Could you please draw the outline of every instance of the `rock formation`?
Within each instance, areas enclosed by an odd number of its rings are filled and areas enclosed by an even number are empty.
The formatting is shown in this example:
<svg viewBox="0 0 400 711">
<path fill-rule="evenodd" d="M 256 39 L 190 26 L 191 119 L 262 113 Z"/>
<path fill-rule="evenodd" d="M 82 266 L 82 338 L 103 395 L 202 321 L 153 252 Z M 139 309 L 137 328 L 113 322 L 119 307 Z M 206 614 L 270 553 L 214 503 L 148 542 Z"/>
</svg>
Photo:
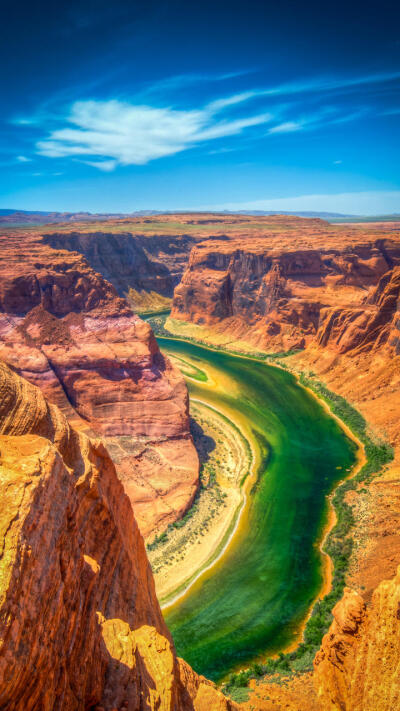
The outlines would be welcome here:
<svg viewBox="0 0 400 711">
<path fill-rule="evenodd" d="M 322 646 L 314 662 L 316 687 L 323 711 L 375 711 L 379 709 L 393 711 L 400 708 L 400 567 L 394 579 L 381 582 L 373 594 L 371 603 L 367 608 L 362 598 L 354 591 L 346 590 L 343 598 L 333 610 L 334 620 L 327 635 L 323 638 Z"/>
<path fill-rule="evenodd" d="M 319 220 L 297 220 L 300 235 L 276 229 L 274 224 L 261 235 L 248 235 L 246 240 L 233 237 L 219 241 L 204 240 L 193 248 L 188 265 L 181 282 L 175 290 L 172 317 L 204 326 L 212 331 L 248 341 L 256 346 L 278 351 L 303 348 L 317 337 L 325 344 L 331 333 L 336 341 L 348 325 L 352 324 L 352 335 L 347 334 L 340 347 L 345 350 L 354 347 L 358 332 L 362 339 L 375 338 L 374 329 L 393 312 L 392 304 L 382 302 L 383 295 L 372 297 L 370 293 L 381 278 L 385 284 L 393 268 L 400 263 L 400 239 L 394 235 L 377 237 L 374 233 L 335 233 Z M 306 227 L 310 232 L 304 237 Z M 397 289 L 393 283 L 390 288 Z"/>
<path fill-rule="evenodd" d="M 92 232 L 82 231 L 78 232 L 52 233 L 43 235 L 43 242 L 56 249 L 64 249 L 82 254 L 93 269 L 103 275 L 116 289 L 120 296 L 129 297 L 131 290 L 138 292 L 155 292 L 164 296 L 172 297 L 175 285 L 179 282 L 187 262 L 190 251 L 196 240 L 188 235 L 156 235 L 134 234 L 130 232 Z"/>
<path fill-rule="evenodd" d="M 386 272 L 380 279 L 375 289 L 362 305 L 351 308 L 328 308 L 321 311 L 320 325 L 316 337 L 318 345 L 332 349 L 339 353 L 354 352 L 363 352 L 378 349 L 386 342 L 396 353 L 400 353 L 400 335 L 399 331 L 400 323 L 398 313 L 400 306 L 400 267 L 396 267 Z"/>
<path fill-rule="evenodd" d="M 9 237 L 0 241 L 0 357 L 16 371 L 41 388 L 48 398 L 59 406 L 76 426 L 89 432 L 95 432 L 106 438 L 144 536 L 164 527 L 184 513 L 194 498 L 198 483 L 198 460 L 189 431 L 188 396 L 182 376 L 160 352 L 150 328 L 133 313 L 125 300 L 118 297 L 113 287 L 89 266 L 84 258 L 76 253 L 51 249 L 32 235 L 25 242 Z"/>
<path fill-rule="evenodd" d="M 396 711 L 400 708 L 398 679 L 400 574 L 395 572 L 400 559 L 400 427 L 400 321 L 400 233 L 398 224 L 330 226 L 320 220 L 274 217 L 172 215 L 91 226 L 48 226 L 42 234 L 20 233 L 0 240 L 0 356 L 62 408 L 64 414 L 8 369 L 1 367 L 0 450 L 4 464 L 3 488 L 2 649 L 0 653 L 0 707 L 14 711 L 25 709 L 127 709 L 221 709 L 232 708 L 213 686 L 195 675 L 185 663 L 178 662 L 158 609 L 142 543 L 111 462 L 102 444 L 89 441 L 84 433 L 98 432 L 106 441 L 145 534 L 179 517 L 193 498 L 197 481 L 197 461 L 189 435 L 186 392 L 180 376 L 159 352 L 151 333 L 120 297 L 131 289 L 168 289 L 178 281 L 193 246 L 181 283 L 175 289 L 173 317 L 205 326 L 205 334 L 224 334 L 227 341 L 240 339 L 269 350 L 300 349 L 287 361 L 294 370 L 311 370 L 332 389 L 354 403 L 376 431 L 395 446 L 395 461 L 361 492 L 351 493 L 356 521 L 354 554 L 347 593 L 334 610 L 334 620 L 315 662 L 315 672 L 282 685 L 267 683 L 251 696 L 246 708 L 274 711 Z M 134 263 L 142 265 L 139 278 Z"/>
<path fill-rule="evenodd" d="M 0 499 L 1 503 L 0 534 L 2 553 L 0 560 L 0 707 L 8 711 L 101 711 L 207 711 L 211 708 L 232 711 L 236 708 L 213 685 L 197 675 L 176 656 L 173 644 L 160 612 L 142 538 L 132 512 L 132 508 L 105 447 L 73 429 L 59 409 L 46 401 L 41 391 L 0 363 Z"/>
</svg>

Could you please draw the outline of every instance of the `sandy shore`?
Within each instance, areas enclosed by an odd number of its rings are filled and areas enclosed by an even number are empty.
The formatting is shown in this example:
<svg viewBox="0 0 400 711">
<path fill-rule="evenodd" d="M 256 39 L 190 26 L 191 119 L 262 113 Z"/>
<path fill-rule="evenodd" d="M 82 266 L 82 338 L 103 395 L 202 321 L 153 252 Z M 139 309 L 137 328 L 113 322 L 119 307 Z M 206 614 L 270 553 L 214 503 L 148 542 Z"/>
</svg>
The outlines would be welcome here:
<svg viewBox="0 0 400 711">
<path fill-rule="evenodd" d="M 176 602 L 180 597 L 184 596 L 197 579 L 222 556 L 232 538 L 245 503 L 245 494 L 242 482 L 251 469 L 251 456 L 248 443 L 241 431 L 238 423 L 233 422 L 225 413 L 206 402 L 191 399 L 191 414 L 203 432 L 203 437 L 212 449 L 206 453 L 206 458 L 202 467 L 202 486 L 191 516 L 177 527 L 170 527 L 167 534 L 167 539 L 148 552 L 155 580 L 157 594 L 163 609 Z M 201 457 L 204 458 L 204 452 L 200 452 Z"/>
</svg>

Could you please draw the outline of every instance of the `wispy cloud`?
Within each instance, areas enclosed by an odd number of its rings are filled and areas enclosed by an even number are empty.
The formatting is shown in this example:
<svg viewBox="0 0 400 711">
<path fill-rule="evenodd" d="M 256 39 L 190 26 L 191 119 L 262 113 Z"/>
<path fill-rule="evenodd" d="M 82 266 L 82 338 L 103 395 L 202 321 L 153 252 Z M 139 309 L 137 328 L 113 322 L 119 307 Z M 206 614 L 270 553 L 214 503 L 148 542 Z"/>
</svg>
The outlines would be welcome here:
<svg viewBox="0 0 400 711">
<path fill-rule="evenodd" d="M 347 97 L 344 103 L 340 101 L 340 93 L 356 87 L 371 87 L 379 83 L 393 82 L 400 79 L 400 72 L 373 73 L 350 77 L 317 77 L 283 83 L 276 86 L 246 90 L 217 98 L 198 108 L 177 108 L 172 101 L 169 107 L 161 98 L 165 91 L 171 91 L 176 96 L 181 88 L 206 79 L 216 82 L 237 77 L 249 72 L 235 72 L 208 77 L 190 74 L 171 77 L 155 83 L 140 94 L 141 99 L 124 100 L 117 98 L 106 100 L 85 99 L 69 103 L 69 108 L 63 108 L 50 100 L 30 117 L 14 119 L 19 125 L 32 124 L 51 127 L 46 136 L 36 143 L 37 153 L 50 158 L 72 158 L 105 172 L 113 171 L 117 166 L 142 165 L 156 159 L 176 154 L 208 141 L 241 134 L 253 127 L 269 124 L 266 134 L 258 131 L 258 136 L 286 134 L 317 130 L 327 126 L 355 121 L 372 112 L 372 108 L 350 108 Z M 249 103 L 257 102 L 258 108 L 250 114 Z"/>
<path fill-rule="evenodd" d="M 394 72 L 374 73 L 353 77 L 318 77 L 311 79 L 307 79 L 284 83 L 270 88 L 257 90 L 259 94 L 272 96 L 276 96 L 320 92 L 345 89 L 353 87 L 370 85 L 395 81 L 400 79 L 400 71 Z"/>
<path fill-rule="evenodd" d="M 286 121 L 273 127 L 269 129 L 269 134 L 282 133 L 286 133 L 295 132 L 304 129 L 304 123 L 297 121 Z"/>
<path fill-rule="evenodd" d="M 110 159 L 111 160 L 95 161 L 81 160 L 81 162 L 85 164 L 96 168 L 104 172 L 112 172 L 115 168 L 118 161 Z"/>
<path fill-rule="evenodd" d="M 17 161 L 23 163 L 27 162 L 31 162 L 32 159 L 27 157 L 23 155 L 18 155 L 16 158 Z"/>
<path fill-rule="evenodd" d="M 400 113 L 400 107 L 393 107 L 395 108 L 388 109 L 382 112 L 382 115 L 386 116 L 399 115 Z"/>
<path fill-rule="evenodd" d="M 313 113 L 280 123 L 273 126 L 268 130 L 268 134 L 282 134 L 295 132 L 316 130 L 326 126 L 347 123 L 361 118 L 368 113 L 368 109 L 362 108 L 351 112 L 341 113 L 339 107 L 326 106 L 321 108 Z"/>
<path fill-rule="evenodd" d="M 229 104 L 225 98 L 220 104 L 212 103 L 198 110 L 178 110 L 170 108 L 156 108 L 144 105 L 137 105 L 115 100 L 105 101 L 83 101 L 75 102 L 67 119 L 67 127 L 52 131 L 48 138 L 37 143 L 37 150 L 42 155 L 54 158 L 71 156 L 80 157 L 86 162 L 104 171 L 113 170 L 116 165 L 144 164 L 152 160 L 180 152 L 202 142 L 241 133 L 244 129 L 266 123 L 272 119 L 271 113 L 265 112 L 250 116 L 233 119 L 225 119 L 218 114 Z M 91 160 L 96 156 L 100 160 Z"/>
<path fill-rule="evenodd" d="M 205 83 L 209 84 L 214 82 L 217 83 L 234 79 L 250 74 L 253 70 L 244 69 L 237 71 L 208 74 L 189 73 L 167 77 L 150 83 L 141 92 L 142 95 L 153 95 L 172 91 L 172 92 L 199 84 Z"/>
<path fill-rule="evenodd" d="M 226 99 L 216 100 L 215 105 L 227 106 L 245 99 L 270 96 L 270 97 L 287 96 L 300 94 L 336 92 L 350 88 L 365 87 L 396 81 L 400 79 L 400 71 L 391 71 L 389 72 L 371 72 L 367 74 L 347 77 L 341 76 L 319 76 L 291 81 L 268 87 L 260 87 L 231 96 Z M 151 94 L 155 94 L 161 91 L 175 90 L 201 82 L 217 82 L 223 80 L 236 78 L 251 73 L 253 70 L 245 70 L 241 72 L 235 72 L 216 75 L 206 75 L 186 74 L 168 78 L 158 81 L 147 87 L 145 91 Z"/>
</svg>

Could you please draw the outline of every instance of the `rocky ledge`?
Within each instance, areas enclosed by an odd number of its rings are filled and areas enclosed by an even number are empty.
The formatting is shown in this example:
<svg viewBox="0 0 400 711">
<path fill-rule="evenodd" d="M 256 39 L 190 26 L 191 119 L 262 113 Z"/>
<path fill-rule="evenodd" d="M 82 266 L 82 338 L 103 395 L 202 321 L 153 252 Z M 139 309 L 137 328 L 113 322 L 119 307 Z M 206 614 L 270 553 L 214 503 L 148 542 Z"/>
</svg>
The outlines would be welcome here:
<svg viewBox="0 0 400 711">
<path fill-rule="evenodd" d="M 91 268 L 84 257 L 74 252 L 52 249 L 34 235 L 27 235 L 23 241 L 20 237 L 0 237 L 0 357 L 17 372 L 41 388 L 50 401 L 58 405 L 74 425 L 81 430 L 103 436 L 108 444 L 126 491 L 130 498 L 142 533 L 146 536 L 180 517 L 193 501 L 198 485 L 198 460 L 189 429 L 187 389 L 182 376 L 160 352 L 150 327 L 134 314 L 126 301 L 118 296 L 113 286 Z"/>
<path fill-rule="evenodd" d="M 2 551 L 0 562 L 0 707 L 9 711 L 181 711 L 234 711 L 237 707 L 177 657 L 155 595 L 154 584 L 143 541 L 133 514 L 131 505 L 116 474 L 115 467 L 102 442 L 94 441 L 72 428 L 56 406 L 47 402 L 41 391 L 0 363 L 0 536 Z"/>
</svg>

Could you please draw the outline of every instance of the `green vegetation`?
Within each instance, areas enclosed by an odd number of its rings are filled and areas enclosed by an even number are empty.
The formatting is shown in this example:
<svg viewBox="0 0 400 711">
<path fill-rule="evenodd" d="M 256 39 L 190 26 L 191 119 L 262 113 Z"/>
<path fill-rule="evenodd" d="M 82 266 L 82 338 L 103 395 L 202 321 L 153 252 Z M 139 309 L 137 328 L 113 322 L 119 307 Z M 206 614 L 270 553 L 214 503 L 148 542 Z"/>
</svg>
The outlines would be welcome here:
<svg viewBox="0 0 400 711">
<path fill-rule="evenodd" d="M 209 343 L 207 341 L 189 336 L 178 335 L 176 339 L 186 342 L 204 346 L 211 350 L 224 353 L 245 357 L 250 360 L 272 362 L 294 355 L 300 351 L 294 349 L 287 351 L 283 351 L 275 353 L 267 353 L 260 351 L 256 351 L 252 350 L 251 352 L 237 350 Z M 165 312 L 154 314 L 142 314 L 140 315 L 148 321 L 156 337 L 175 338 L 174 333 L 172 333 L 165 328 L 165 323 L 171 311 Z"/>
</svg>

